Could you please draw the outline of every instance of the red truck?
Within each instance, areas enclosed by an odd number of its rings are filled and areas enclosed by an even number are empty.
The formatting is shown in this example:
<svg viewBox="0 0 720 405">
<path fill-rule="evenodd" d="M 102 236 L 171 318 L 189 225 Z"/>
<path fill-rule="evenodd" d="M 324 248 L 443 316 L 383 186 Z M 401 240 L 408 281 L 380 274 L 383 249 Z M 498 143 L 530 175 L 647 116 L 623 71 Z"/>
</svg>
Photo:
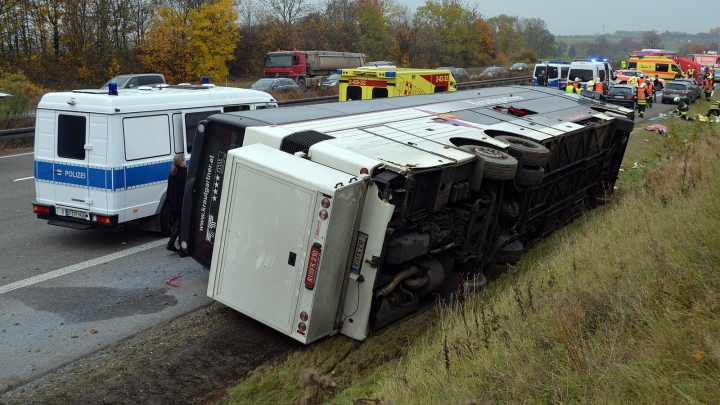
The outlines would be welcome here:
<svg viewBox="0 0 720 405">
<path fill-rule="evenodd" d="M 285 77 L 293 79 L 303 91 L 310 87 L 316 87 L 322 78 L 337 73 L 337 69 L 364 67 L 366 54 L 360 53 L 341 52 L 327 51 L 278 51 L 265 54 L 265 72 L 264 76 L 268 78 Z"/>
</svg>

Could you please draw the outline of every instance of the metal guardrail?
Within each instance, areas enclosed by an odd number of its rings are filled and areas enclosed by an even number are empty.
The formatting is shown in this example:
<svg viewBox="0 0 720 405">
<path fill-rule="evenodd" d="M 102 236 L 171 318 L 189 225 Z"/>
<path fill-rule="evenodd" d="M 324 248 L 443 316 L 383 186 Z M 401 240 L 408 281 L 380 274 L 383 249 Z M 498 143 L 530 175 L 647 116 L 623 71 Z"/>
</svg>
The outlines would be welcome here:
<svg viewBox="0 0 720 405">
<path fill-rule="evenodd" d="M 459 90 L 464 90 L 501 85 L 514 84 L 520 84 L 532 80 L 532 76 L 524 76 L 520 77 L 516 77 L 493 79 L 460 83 L 456 85 Z M 284 101 L 279 101 L 278 104 L 280 107 L 287 106 L 298 106 L 328 103 L 337 101 L 338 96 L 319 97 Z M 24 128 L 5 130 L 0 130 L 0 140 L 24 138 L 34 136 L 35 128 Z"/>
</svg>

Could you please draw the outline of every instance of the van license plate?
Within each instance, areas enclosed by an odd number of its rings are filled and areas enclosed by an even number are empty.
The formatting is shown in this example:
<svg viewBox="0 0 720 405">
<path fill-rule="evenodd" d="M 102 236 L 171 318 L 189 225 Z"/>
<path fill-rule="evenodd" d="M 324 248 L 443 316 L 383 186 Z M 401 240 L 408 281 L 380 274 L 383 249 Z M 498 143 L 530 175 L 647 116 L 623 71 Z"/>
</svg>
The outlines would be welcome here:
<svg viewBox="0 0 720 405">
<path fill-rule="evenodd" d="M 363 259 L 368 238 L 368 235 L 361 232 L 359 232 L 351 267 L 351 272 L 359 274 Z"/>
<path fill-rule="evenodd" d="M 65 212 L 66 216 L 69 217 L 86 220 L 90 221 L 89 214 L 89 213 L 78 211 L 70 210 L 66 209 Z"/>
</svg>

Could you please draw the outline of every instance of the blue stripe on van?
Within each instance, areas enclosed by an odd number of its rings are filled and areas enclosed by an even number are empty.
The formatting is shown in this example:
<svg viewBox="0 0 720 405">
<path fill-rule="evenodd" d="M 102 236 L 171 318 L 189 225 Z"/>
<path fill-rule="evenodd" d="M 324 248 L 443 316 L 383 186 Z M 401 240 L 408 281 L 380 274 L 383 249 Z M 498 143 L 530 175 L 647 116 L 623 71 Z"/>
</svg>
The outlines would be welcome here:
<svg viewBox="0 0 720 405">
<path fill-rule="evenodd" d="M 121 168 L 98 168 L 35 160 L 34 165 L 34 176 L 36 180 L 41 181 L 83 187 L 88 187 L 112 191 L 119 191 L 124 189 L 166 182 L 172 162 L 168 161 Z M 63 174 L 55 174 L 53 170 L 60 170 Z"/>
</svg>

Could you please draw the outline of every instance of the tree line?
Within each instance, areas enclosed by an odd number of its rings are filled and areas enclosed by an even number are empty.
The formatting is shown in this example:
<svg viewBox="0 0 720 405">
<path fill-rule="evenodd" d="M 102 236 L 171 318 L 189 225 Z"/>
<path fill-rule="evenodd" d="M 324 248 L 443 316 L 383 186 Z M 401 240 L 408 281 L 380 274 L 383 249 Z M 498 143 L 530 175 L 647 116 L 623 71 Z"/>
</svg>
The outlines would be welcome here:
<svg viewBox="0 0 720 405">
<path fill-rule="evenodd" d="M 478 5 L 456 0 L 428 0 L 414 11 L 395 0 L 323 0 L 316 5 L 300 0 L 0 0 L 0 73 L 21 73 L 35 84 L 51 89 L 66 89 L 79 86 L 95 86 L 120 73 L 155 72 L 164 73 L 169 83 L 197 82 L 207 74 L 215 83 L 224 83 L 228 77 L 258 76 L 262 73 L 264 53 L 277 50 L 327 50 L 365 53 L 369 60 L 390 60 L 403 67 L 472 66 L 503 65 L 514 62 L 534 62 L 540 56 L 556 56 L 557 45 L 544 20 L 503 15 L 486 18 Z"/>
</svg>

